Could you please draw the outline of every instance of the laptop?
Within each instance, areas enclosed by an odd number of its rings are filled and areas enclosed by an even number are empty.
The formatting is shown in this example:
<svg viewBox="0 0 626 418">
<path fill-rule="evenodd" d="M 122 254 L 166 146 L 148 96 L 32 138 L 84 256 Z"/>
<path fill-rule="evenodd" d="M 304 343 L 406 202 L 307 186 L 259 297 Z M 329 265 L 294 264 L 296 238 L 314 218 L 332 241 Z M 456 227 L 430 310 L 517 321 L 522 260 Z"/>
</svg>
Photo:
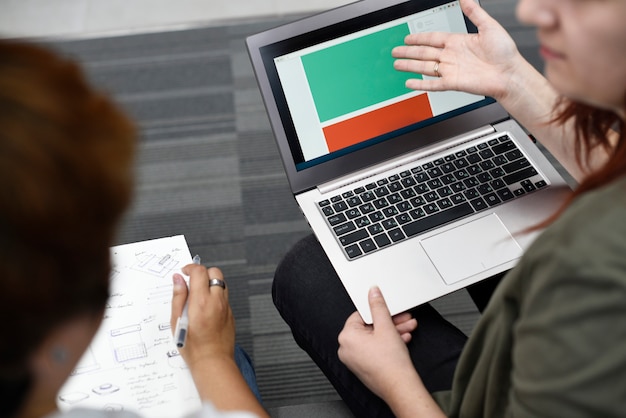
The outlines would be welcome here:
<svg viewBox="0 0 626 418">
<path fill-rule="evenodd" d="M 402 44 L 407 34 L 425 31 L 477 32 L 475 27 L 463 16 L 458 0 L 363 0 L 247 37 L 247 48 L 293 195 L 365 323 L 372 323 L 367 297 L 370 287 L 379 285 L 392 314 L 400 313 L 512 268 L 539 232 L 525 231 L 557 211 L 569 187 L 519 124 L 492 98 L 457 92 L 416 92 L 405 88 L 405 79 L 421 75 L 398 72 L 393 67 L 392 48 Z"/>
</svg>

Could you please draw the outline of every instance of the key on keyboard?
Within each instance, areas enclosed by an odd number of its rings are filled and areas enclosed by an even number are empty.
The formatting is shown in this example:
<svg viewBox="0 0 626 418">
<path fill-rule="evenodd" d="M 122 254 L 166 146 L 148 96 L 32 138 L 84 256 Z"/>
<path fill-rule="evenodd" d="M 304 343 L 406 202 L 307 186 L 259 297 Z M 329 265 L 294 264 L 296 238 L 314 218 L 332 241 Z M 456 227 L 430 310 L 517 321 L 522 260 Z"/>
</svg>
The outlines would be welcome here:
<svg viewBox="0 0 626 418">
<path fill-rule="evenodd" d="M 319 207 L 344 250 L 346 257 L 350 260 L 384 248 L 426 231 L 486 209 L 546 186 L 546 182 L 507 135 L 503 135 L 450 154 L 431 162 L 421 164 L 366 185 L 319 202 Z"/>
</svg>

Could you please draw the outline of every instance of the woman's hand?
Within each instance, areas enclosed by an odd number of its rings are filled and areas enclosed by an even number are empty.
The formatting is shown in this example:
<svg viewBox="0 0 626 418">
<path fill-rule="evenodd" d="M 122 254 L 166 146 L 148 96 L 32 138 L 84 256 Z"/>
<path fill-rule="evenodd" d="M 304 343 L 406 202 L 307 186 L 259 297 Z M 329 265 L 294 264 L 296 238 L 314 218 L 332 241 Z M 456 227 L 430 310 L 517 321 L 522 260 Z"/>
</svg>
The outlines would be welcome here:
<svg viewBox="0 0 626 418">
<path fill-rule="evenodd" d="M 209 279 L 218 279 L 223 280 L 223 275 L 220 269 L 213 267 L 208 269 L 201 265 L 191 264 L 183 267 L 182 272 L 189 277 L 189 290 L 181 274 L 175 274 L 173 278 L 174 288 L 171 311 L 171 325 L 173 331 L 178 319 L 181 315 L 186 301 L 188 300 L 188 311 L 189 323 L 185 346 L 179 351 L 192 371 L 195 366 L 208 359 L 234 358 L 235 330 L 235 323 L 231 308 L 228 301 L 228 289 L 217 286 L 209 286 Z"/>
<path fill-rule="evenodd" d="M 460 0 L 463 13 L 478 27 L 478 33 L 470 34 L 435 32 L 410 34 L 405 39 L 406 46 L 395 47 L 391 54 L 397 59 L 393 65 L 397 70 L 417 73 L 429 76 L 423 79 L 411 79 L 406 82 L 408 88 L 426 91 L 440 91 L 453 90 L 493 97 L 505 108 L 508 113 L 546 147 L 577 181 L 582 181 L 589 172 L 602 165 L 609 158 L 604 148 L 596 148 L 588 169 L 581 168 L 575 154 L 576 147 L 574 143 L 576 133 L 571 122 L 564 125 L 552 122 L 559 111 L 559 94 L 543 75 L 521 56 L 513 40 L 502 26 L 472 0 Z M 439 76 L 434 72 L 436 62 Z"/>
<path fill-rule="evenodd" d="M 391 316 L 381 292 L 378 288 L 372 288 L 369 293 L 369 299 L 373 320 L 373 325 L 367 325 L 362 319 L 358 312 L 354 312 L 347 320 L 343 329 L 338 338 L 339 342 L 338 354 L 341 361 L 356 374 L 363 383 L 375 393 L 384 399 L 385 394 L 395 386 L 398 377 L 407 369 L 414 370 L 406 344 L 411 338 L 411 332 L 417 328 L 417 321 L 407 313 L 402 314 L 394 320 Z"/>
<path fill-rule="evenodd" d="M 243 377 L 235 361 L 234 355 L 235 339 L 235 323 L 232 311 L 228 301 L 228 286 L 208 286 L 211 279 L 223 280 L 223 275 L 220 269 L 213 267 L 208 269 L 201 265 L 191 264 L 183 267 L 182 272 L 189 277 L 189 290 L 181 274 L 175 274 L 173 278 L 174 287 L 171 314 L 171 326 L 174 331 L 177 320 L 181 316 L 186 301 L 188 301 L 188 313 L 189 323 L 185 346 L 179 350 L 189 368 L 201 399 L 211 401 L 214 406 L 221 410 L 253 411 L 259 417 L 269 416 L 250 389 Z"/>
<path fill-rule="evenodd" d="M 518 51 L 514 42 L 503 27 L 486 13 L 474 0 L 461 0 L 461 6 L 465 15 L 478 27 L 478 34 L 467 34 L 436 32 L 419 33 L 408 35 L 405 39 L 406 46 L 395 47 L 391 55 L 398 59 L 394 65 L 397 70 L 437 77 L 434 64 L 438 63 L 439 78 L 409 79 L 406 84 L 408 88 L 417 90 L 434 91 L 455 90 L 493 97 L 499 100 L 507 94 L 508 79 L 518 66 L 520 60 L 525 61 Z"/>
<path fill-rule="evenodd" d="M 338 354 L 341 361 L 373 392 L 384 400 L 398 417 L 413 417 L 417 416 L 430 417 L 442 417 L 442 413 L 424 386 L 412 363 L 406 343 L 411 340 L 411 334 L 417 327 L 417 321 L 406 312 L 392 318 L 381 291 L 376 287 L 370 290 L 368 297 L 373 320 L 373 325 L 367 325 L 362 319 L 358 312 L 353 313 L 347 320 L 343 329 L 339 335 L 339 347 Z"/>
</svg>

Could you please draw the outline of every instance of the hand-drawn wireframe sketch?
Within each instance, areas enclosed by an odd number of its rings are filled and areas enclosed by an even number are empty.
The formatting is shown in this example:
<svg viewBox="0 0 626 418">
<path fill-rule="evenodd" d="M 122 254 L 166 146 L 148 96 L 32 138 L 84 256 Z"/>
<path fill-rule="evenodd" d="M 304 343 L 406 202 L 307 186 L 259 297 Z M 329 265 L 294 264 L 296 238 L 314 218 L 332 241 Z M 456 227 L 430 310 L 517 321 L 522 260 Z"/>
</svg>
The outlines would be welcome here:
<svg viewBox="0 0 626 418">
<path fill-rule="evenodd" d="M 167 283 L 169 284 L 156 287 L 150 290 L 149 294 L 148 294 L 146 303 L 149 305 L 169 303 L 171 302 L 172 294 L 172 287 L 171 283 Z"/>
<path fill-rule="evenodd" d="M 131 267 L 134 269 L 158 277 L 164 277 L 175 269 L 180 262 L 173 257 L 172 254 L 163 254 L 143 253 L 137 255 L 137 262 Z"/>
<path fill-rule="evenodd" d="M 77 403 L 84 400 L 85 399 L 89 398 L 89 395 L 83 392 L 72 392 L 70 393 L 66 393 L 62 395 L 59 396 L 59 399 L 63 402 L 70 405 Z"/>
<path fill-rule="evenodd" d="M 184 361 L 182 357 L 177 349 L 174 349 L 167 352 L 168 362 L 169 366 L 176 369 L 188 369 L 187 365 Z"/>
<path fill-rule="evenodd" d="M 120 328 L 114 329 L 110 331 L 111 338 L 115 359 L 118 363 L 122 363 L 128 361 L 147 357 L 148 355 L 146 345 L 143 341 L 141 335 L 141 324 L 136 324 Z"/>
<path fill-rule="evenodd" d="M 97 386 L 92 388 L 92 392 L 99 395 L 109 395 L 116 392 L 120 389 L 119 387 L 111 383 L 106 382 L 108 383 L 103 383 Z"/>
<path fill-rule="evenodd" d="M 171 357 L 175 357 L 180 356 L 180 351 L 179 353 L 178 349 L 173 349 L 167 352 L 167 356 L 171 358 Z"/>
<path fill-rule="evenodd" d="M 184 236 L 171 237 L 118 246 L 111 249 L 112 259 L 112 272 L 110 278 L 110 296 L 101 326 L 76 369 L 59 393 L 57 403 L 62 411 L 78 407 L 112 410 L 125 410 L 139 413 L 145 418 L 162 418 L 189 414 L 200 408 L 201 403 L 189 371 L 182 357 L 178 352 L 171 336 L 170 307 L 172 292 L 172 274 L 192 261 Z"/>
</svg>

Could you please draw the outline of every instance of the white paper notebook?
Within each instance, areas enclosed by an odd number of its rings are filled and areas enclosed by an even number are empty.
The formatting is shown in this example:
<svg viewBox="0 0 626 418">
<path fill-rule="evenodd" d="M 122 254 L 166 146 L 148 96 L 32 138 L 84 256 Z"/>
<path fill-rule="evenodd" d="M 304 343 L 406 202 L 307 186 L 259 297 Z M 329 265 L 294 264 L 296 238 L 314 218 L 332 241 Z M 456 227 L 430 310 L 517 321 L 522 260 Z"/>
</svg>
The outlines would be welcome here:
<svg viewBox="0 0 626 418">
<path fill-rule="evenodd" d="M 183 416 L 200 408 L 201 402 L 188 369 L 176 348 L 170 328 L 170 315 L 172 291 L 172 275 L 192 261 L 185 238 L 181 235 L 112 247 L 111 295 L 106 308 L 103 322 L 94 339 L 73 373 L 57 395 L 58 408 L 63 411 L 78 407 L 112 411 L 132 411 L 151 418 L 167 418 Z"/>
</svg>

